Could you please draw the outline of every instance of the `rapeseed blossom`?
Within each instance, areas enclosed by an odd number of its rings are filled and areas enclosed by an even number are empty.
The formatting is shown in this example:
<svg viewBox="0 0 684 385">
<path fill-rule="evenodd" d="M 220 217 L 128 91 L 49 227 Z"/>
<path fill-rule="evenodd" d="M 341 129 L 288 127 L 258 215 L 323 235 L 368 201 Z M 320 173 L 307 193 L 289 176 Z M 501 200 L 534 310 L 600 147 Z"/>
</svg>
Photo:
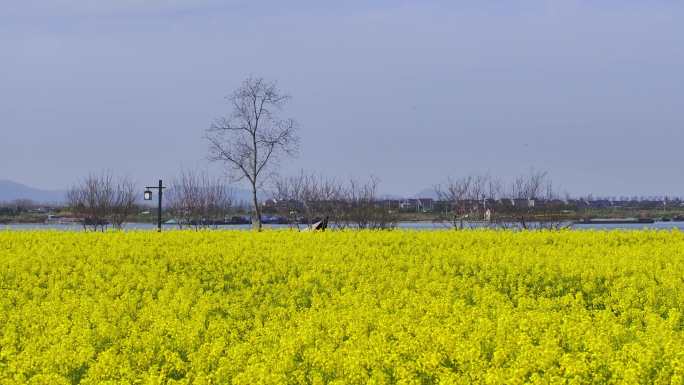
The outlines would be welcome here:
<svg viewBox="0 0 684 385">
<path fill-rule="evenodd" d="M 677 231 L 549 232 L 472 231 L 394 232 L 352 231 L 300 233 L 290 231 L 244 232 L 118 232 L 100 233 L 0 231 L 0 384 L 360 384 L 402 384 L 605 383 L 682 384 L 684 376 L 684 234 Z"/>
</svg>

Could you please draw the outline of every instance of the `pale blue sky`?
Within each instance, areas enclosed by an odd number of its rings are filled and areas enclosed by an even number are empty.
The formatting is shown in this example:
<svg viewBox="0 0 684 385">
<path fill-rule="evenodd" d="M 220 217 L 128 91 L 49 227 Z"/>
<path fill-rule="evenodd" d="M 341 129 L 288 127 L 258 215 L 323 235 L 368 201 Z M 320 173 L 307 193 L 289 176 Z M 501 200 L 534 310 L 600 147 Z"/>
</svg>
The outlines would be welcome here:
<svg viewBox="0 0 684 385">
<path fill-rule="evenodd" d="M 335 2 L 307 1 L 123 0 L 115 1 L 51 0 L 5 0 L 0 18 L 0 177 L 44 188 L 62 188 L 91 171 L 110 169 L 145 183 L 174 175 L 179 168 L 205 167 L 206 145 L 201 136 L 212 119 L 227 112 L 223 99 L 250 73 L 276 80 L 293 98 L 287 112 L 301 123 L 302 148 L 300 157 L 283 165 L 286 174 L 302 167 L 336 177 L 378 175 L 384 192 L 409 195 L 454 176 L 486 172 L 503 177 L 527 171 L 531 167 L 549 170 L 555 181 L 572 194 L 623 195 L 684 195 L 684 3 L 673 1 L 355 1 Z"/>
</svg>

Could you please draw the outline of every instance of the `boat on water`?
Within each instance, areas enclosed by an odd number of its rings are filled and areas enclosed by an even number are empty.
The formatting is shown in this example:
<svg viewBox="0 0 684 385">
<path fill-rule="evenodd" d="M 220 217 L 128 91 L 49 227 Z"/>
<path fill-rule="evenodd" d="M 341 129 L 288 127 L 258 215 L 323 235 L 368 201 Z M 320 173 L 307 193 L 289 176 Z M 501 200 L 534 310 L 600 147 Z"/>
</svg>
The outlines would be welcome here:
<svg viewBox="0 0 684 385">
<path fill-rule="evenodd" d="M 72 217 L 67 217 L 49 214 L 45 221 L 45 224 L 79 224 L 83 222 L 84 221 L 80 218 Z"/>
<path fill-rule="evenodd" d="M 655 223 L 655 220 L 650 218 L 587 218 L 576 221 L 575 224 L 648 224 Z"/>
</svg>

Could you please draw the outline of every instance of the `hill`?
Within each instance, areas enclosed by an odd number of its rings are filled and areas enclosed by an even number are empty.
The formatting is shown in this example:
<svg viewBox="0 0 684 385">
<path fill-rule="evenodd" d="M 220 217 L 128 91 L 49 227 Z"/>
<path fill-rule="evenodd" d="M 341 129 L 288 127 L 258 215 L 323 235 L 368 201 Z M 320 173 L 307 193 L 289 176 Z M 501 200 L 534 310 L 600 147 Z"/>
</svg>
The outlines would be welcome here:
<svg viewBox="0 0 684 385">
<path fill-rule="evenodd" d="M 8 180 L 0 180 L 0 202 L 6 202 L 21 199 L 28 199 L 40 203 L 60 203 L 64 202 L 66 192 L 62 190 L 46 190 L 38 189 L 15 182 Z"/>
</svg>

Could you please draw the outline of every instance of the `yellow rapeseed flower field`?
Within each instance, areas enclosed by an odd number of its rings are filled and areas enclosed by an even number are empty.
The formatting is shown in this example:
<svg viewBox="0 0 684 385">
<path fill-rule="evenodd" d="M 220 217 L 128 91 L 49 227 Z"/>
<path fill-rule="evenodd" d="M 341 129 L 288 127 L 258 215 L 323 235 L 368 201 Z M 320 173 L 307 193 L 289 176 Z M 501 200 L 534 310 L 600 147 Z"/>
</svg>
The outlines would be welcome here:
<svg viewBox="0 0 684 385">
<path fill-rule="evenodd" d="M 101 233 L 0 231 L 0 384 L 523 384 L 683 384 L 684 375 L 684 234 L 677 231 L 585 232 L 433 231 L 296 233 L 291 231 L 249 232 L 117 232 Z"/>
</svg>

